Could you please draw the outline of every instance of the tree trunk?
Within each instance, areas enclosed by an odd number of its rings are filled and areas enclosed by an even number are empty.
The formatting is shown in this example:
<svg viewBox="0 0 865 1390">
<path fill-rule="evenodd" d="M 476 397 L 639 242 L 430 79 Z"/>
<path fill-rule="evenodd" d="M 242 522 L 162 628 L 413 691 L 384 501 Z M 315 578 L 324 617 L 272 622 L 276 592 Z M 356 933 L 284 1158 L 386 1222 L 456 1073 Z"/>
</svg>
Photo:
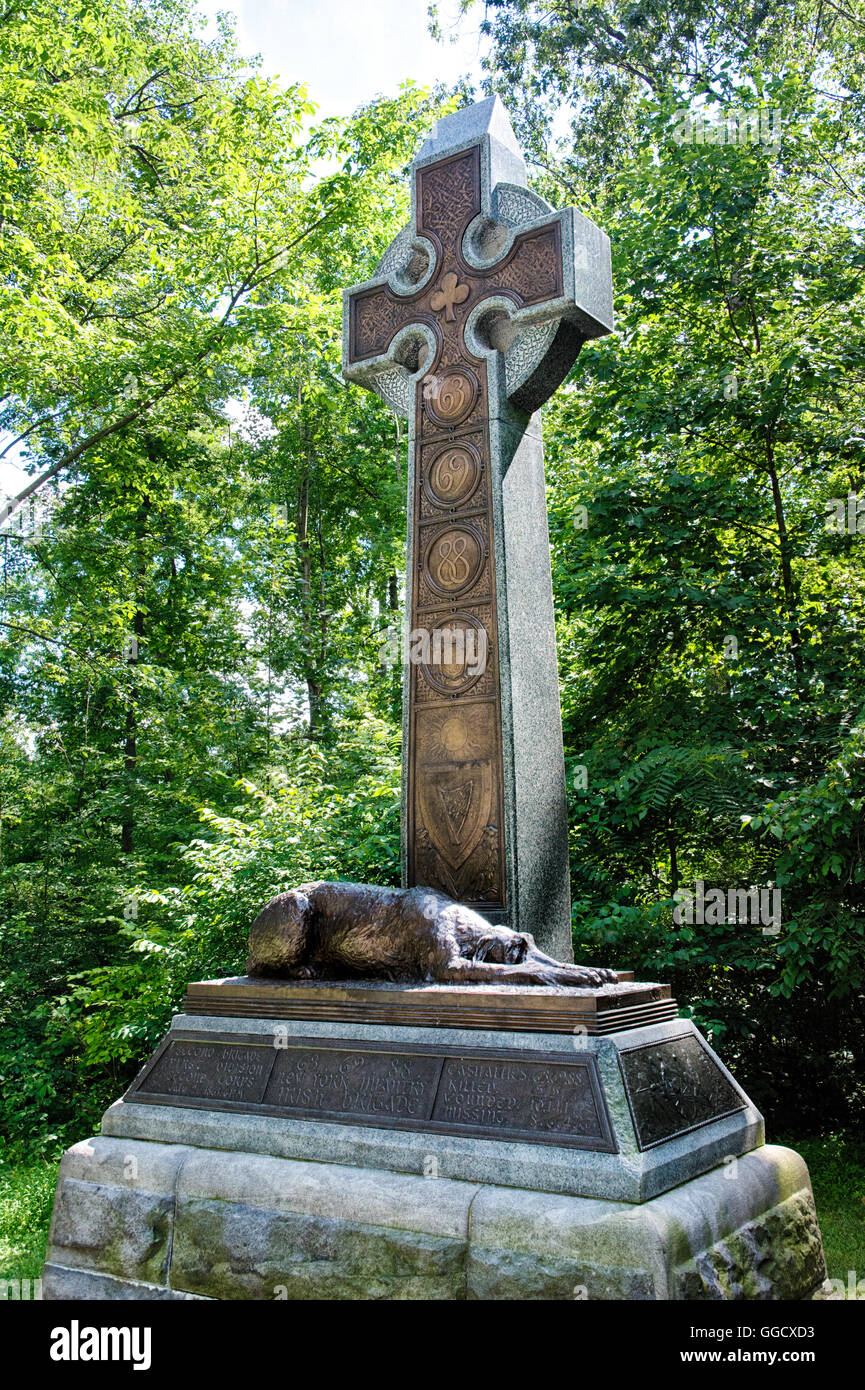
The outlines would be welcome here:
<svg viewBox="0 0 865 1390">
<path fill-rule="evenodd" d="M 667 841 L 670 864 L 670 876 L 671 896 L 675 896 L 680 884 L 676 842 L 675 833 L 672 827 L 667 830 Z"/>
<path fill-rule="evenodd" d="M 767 435 L 765 441 L 766 465 L 771 487 L 777 529 L 779 538 L 781 579 L 784 596 L 784 605 L 790 632 L 791 653 L 795 672 L 797 691 L 801 700 L 804 696 L 804 684 L 802 662 L 802 642 L 799 624 L 798 603 L 795 583 L 792 572 L 790 543 L 774 456 L 774 448 L 771 436 Z"/>
<path fill-rule="evenodd" d="M 134 684 L 130 687 L 126 708 L 124 754 L 124 775 L 126 783 L 126 799 L 124 820 L 121 827 L 121 852 L 125 855 L 132 855 L 134 845 L 135 802 L 134 781 L 137 769 L 137 688 Z M 135 614 L 133 624 L 133 643 L 127 656 L 127 664 L 134 669 L 138 662 L 138 644 L 144 632 L 144 615 L 139 609 Z"/>
</svg>

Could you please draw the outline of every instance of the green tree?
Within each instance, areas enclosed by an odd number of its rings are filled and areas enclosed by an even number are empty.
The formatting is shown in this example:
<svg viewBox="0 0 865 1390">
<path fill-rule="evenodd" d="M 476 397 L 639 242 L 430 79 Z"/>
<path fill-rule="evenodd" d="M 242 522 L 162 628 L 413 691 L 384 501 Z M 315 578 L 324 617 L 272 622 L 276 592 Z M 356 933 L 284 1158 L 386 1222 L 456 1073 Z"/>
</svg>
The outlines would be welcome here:
<svg viewBox="0 0 865 1390">
<path fill-rule="evenodd" d="M 238 964 L 250 915 L 276 872 L 362 872 L 394 879 L 393 674 L 378 665 L 382 604 L 402 563 L 401 485 L 394 481 L 394 419 L 383 405 L 348 392 L 339 379 L 342 285 L 365 277 L 407 214 L 403 165 L 444 99 L 409 87 L 346 120 L 304 128 L 311 111 L 303 92 L 250 77 L 226 26 L 207 44 L 182 0 L 84 0 L 63 7 L 6 5 L 0 27 L 5 104 L 0 163 L 5 361 L 0 425 L 33 476 L 4 514 L 0 649 L 0 1020 L 0 1080 L 5 1130 L 19 1144 L 52 1145 L 65 1126 L 80 1125 L 82 1091 L 95 1117 L 166 1023 L 190 972 Z M 235 820 L 246 846 L 232 864 L 238 880 L 205 912 L 202 895 L 181 898 L 198 873 L 193 841 L 217 847 Z M 300 821 L 276 818 L 269 859 L 263 827 L 275 796 Z"/>
<path fill-rule="evenodd" d="M 570 383 L 547 407 L 548 467 L 567 753 L 572 772 L 573 876 L 578 952 L 669 978 L 780 1122 L 801 1124 L 803 1060 L 837 1117 L 860 1116 L 864 1087 L 860 1041 L 865 960 L 865 898 L 861 830 L 865 802 L 862 535 L 826 527 L 837 499 L 863 496 L 862 104 L 859 89 L 865 28 L 840 7 L 676 4 L 545 6 L 508 0 L 488 8 L 489 82 L 509 100 L 533 154 L 538 186 L 553 202 L 578 201 L 612 236 L 617 334 L 583 349 Z M 700 878 L 708 885 L 780 887 L 783 924 L 777 937 L 750 923 L 673 924 L 673 894 Z M 560 100 L 571 102 L 572 130 L 556 145 L 549 132 Z"/>
</svg>

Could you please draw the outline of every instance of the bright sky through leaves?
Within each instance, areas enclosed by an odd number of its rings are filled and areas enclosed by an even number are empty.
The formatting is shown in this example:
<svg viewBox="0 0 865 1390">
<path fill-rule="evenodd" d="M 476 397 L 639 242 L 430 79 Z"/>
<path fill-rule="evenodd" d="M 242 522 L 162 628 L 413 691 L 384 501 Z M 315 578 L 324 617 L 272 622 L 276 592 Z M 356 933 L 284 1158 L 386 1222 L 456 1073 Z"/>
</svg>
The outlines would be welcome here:
<svg viewBox="0 0 865 1390">
<path fill-rule="evenodd" d="M 243 52 L 261 54 L 263 71 L 285 83 L 305 82 L 321 116 L 349 115 L 353 109 L 379 93 L 393 93 L 409 77 L 421 86 L 439 81 L 453 82 L 468 71 L 477 81 L 480 72 L 477 27 L 465 21 L 457 26 L 457 7 L 453 0 L 441 4 L 441 22 L 445 43 L 432 40 L 427 30 L 427 0 L 270 0 L 199 0 L 199 9 L 208 16 L 227 9 L 237 14 L 239 46 Z M 461 36 L 455 44 L 447 41 L 458 32 Z"/>
<path fill-rule="evenodd" d="M 199 0 L 199 10 L 209 18 L 226 9 L 236 15 L 239 48 L 247 55 L 260 55 L 263 74 L 278 77 L 284 85 L 306 82 L 311 99 L 318 105 L 317 117 L 344 116 L 379 93 L 394 94 L 408 78 L 420 85 L 431 85 L 437 81 L 452 83 L 465 73 L 479 80 L 478 34 L 465 22 L 457 26 L 457 5 L 450 0 L 441 6 L 441 21 L 445 42 L 437 43 L 428 33 L 426 0 L 317 0 L 313 4 L 292 0 Z M 20 452 L 17 448 L 0 461 L 0 493 L 16 494 L 28 478 L 19 462 Z M 448 40 L 459 31 L 462 36 L 454 44 Z"/>
</svg>

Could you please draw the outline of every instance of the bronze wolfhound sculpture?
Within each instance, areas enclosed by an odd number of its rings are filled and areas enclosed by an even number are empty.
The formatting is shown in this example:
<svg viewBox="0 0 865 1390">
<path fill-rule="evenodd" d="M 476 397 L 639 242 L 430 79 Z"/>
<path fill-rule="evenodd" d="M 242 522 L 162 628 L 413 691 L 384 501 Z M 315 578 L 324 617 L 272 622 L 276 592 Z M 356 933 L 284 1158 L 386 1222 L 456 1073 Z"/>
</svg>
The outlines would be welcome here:
<svg viewBox="0 0 865 1390">
<path fill-rule="evenodd" d="M 248 975 L 330 979 L 357 978 L 452 984 L 492 984 L 597 986 L 618 981 L 615 971 L 560 963 L 539 950 L 531 935 L 488 923 L 481 915 L 440 893 L 420 887 L 405 890 L 342 882 L 315 882 L 275 896 L 260 912 L 250 929 Z"/>
</svg>

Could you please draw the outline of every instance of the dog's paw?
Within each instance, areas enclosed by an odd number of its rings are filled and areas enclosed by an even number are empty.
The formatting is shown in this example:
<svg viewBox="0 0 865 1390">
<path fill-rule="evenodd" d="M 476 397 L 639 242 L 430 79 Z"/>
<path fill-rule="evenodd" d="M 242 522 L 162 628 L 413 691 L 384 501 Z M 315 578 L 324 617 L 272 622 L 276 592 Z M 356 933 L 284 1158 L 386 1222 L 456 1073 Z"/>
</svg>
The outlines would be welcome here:
<svg viewBox="0 0 865 1390">
<path fill-rule="evenodd" d="M 618 977 L 616 972 L 607 968 L 575 967 L 569 982 L 579 987 L 597 987 L 609 983 L 617 983 Z"/>
</svg>

